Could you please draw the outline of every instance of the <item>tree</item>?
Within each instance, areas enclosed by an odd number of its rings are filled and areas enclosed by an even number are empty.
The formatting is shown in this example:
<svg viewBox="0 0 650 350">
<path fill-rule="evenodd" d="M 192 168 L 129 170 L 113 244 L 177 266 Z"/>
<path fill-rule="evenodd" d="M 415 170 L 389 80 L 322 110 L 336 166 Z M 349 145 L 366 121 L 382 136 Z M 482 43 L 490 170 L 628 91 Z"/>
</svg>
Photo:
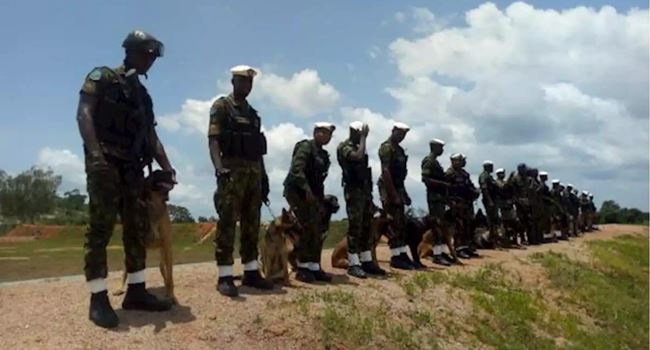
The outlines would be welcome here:
<svg viewBox="0 0 650 350">
<path fill-rule="evenodd" d="M 168 209 L 170 214 L 170 218 L 173 223 L 194 223 L 195 221 L 193 217 L 188 209 L 184 207 L 171 204 L 168 204 Z"/>
<path fill-rule="evenodd" d="M 9 176 L 4 171 L 0 176 L 0 207 L 3 216 L 10 217 L 15 217 L 23 221 L 28 221 L 33 223 L 38 216 L 45 214 L 50 213 L 55 209 L 57 197 L 56 192 L 61 183 L 61 177 L 54 174 L 51 169 L 41 169 L 37 167 L 34 167 L 14 177 Z"/>
<path fill-rule="evenodd" d="M 647 212 L 643 212 L 636 208 L 621 208 L 614 200 L 608 200 L 603 203 L 600 212 L 600 223 L 613 223 L 636 224 L 648 223 L 650 214 Z"/>
<path fill-rule="evenodd" d="M 607 200 L 603 202 L 600 211 L 600 223 L 618 223 L 619 218 L 618 217 L 621 208 L 615 201 L 611 200 Z"/>
<path fill-rule="evenodd" d="M 207 218 L 203 216 L 199 216 L 197 220 L 199 221 L 197 222 L 203 223 L 208 222 L 208 219 Z"/>
<path fill-rule="evenodd" d="M 60 207 L 67 212 L 84 210 L 85 208 L 86 195 L 81 194 L 78 189 L 73 189 L 73 190 L 65 192 L 63 197 L 60 202 Z"/>
</svg>

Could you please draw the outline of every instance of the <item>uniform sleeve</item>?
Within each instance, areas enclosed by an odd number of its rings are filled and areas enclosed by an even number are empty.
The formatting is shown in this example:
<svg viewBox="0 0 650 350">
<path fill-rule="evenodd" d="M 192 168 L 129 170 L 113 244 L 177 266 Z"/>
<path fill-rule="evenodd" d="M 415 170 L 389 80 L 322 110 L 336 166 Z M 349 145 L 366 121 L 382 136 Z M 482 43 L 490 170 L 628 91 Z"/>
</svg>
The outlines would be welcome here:
<svg viewBox="0 0 650 350">
<path fill-rule="evenodd" d="M 105 88 L 113 79 L 112 74 L 108 69 L 102 67 L 98 67 L 93 69 L 86 77 L 84 82 L 79 93 L 91 96 L 99 96 L 104 92 Z"/>
<path fill-rule="evenodd" d="M 224 122 L 227 117 L 227 112 L 224 100 L 218 99 L 213 104 L 210 110 L 208 134 L 209 137 L 216 136 L 220 136 Z"/>
<path fill-rule="evenodd" d="M 292 183 L 306 191 L 310 189 L 309 188 L 305 171 L 309 157 L 311 156 L 311 148 L 309 142 L 302 141 L 296 144 L 293 155 L 289 172 L 289 177 Z"/>
<path fill-rule="evenodd" d="M 429 157 L 425 157 L 422 161 L 421 166 L 421 174 L 422 178 L 432 178 L 433 176 L 430 158 Z"/>
<path fill-rule="evenodd" d="M 346 142 L 342 144 L 338 151 L 341 156 L 342 157 L 347 160 L 350 160 L 350 156 L 355 150 L 349 142 Z"/>
<path fill-rule="evenodd" d="M 388 167 L 390 164 L 392 160 L 393 155 L 393 151 L 389 143 L 385 143 L 380 146 L 379 152 L 379 156 L 381 163 L 382 168 Z"/>
</svg>

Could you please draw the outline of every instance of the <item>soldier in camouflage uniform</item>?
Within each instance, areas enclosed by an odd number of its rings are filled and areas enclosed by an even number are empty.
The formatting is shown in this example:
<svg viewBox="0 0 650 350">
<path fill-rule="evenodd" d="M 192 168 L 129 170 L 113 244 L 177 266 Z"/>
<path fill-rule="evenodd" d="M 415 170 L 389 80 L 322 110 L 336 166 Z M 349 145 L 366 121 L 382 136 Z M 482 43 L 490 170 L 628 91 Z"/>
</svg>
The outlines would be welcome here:
<svg viewBox="0 0 650 350">
<path fill-rule="evenodd" d="M 372 177 L 369 165 L 366 144 L 369 129 L 367 125 L 359 121 L 350 123 L 350 135 L 348 139 L 340 143 L 337 149 L 337 159 L 342 171 L 342 181 L 348 217 L 348 230 L 347 234 L 348 248 L 348 275 L 359 278 L 366 278 L 366 274 L 377 275 L 383 275 L 387 273 L 373 262 L 370 243 L 371 226 L 373 214 L 372 187 Z"/>
<path fill-rule="evenodd" d="M 561 240 L 568 240 L 567 220 L 567 216 L 563 206 L 563 197 L 562 193 L 563 189 L 559 179 L 555 179 L 552 181 L 551 198 L 552 202 L 551 213 L 551 218 L 553 230 L 560 233 L 558 237 Z"/>
<path fill-rule="evenodd" d="M 501 168 L 496 171 L 497 178 L 495 182 L 497 187 L 496 203 L 500 213 L 500 217 L 503 229 L 503 233 L 508 242 L 508 246 L 520 247 L 518 240 L 519 229 L 514 204 L 514 193 L 512 187 L 505 178 L 505 169 Z"/>
<path fill-rule="evenodd" d="M 542 191 L 543 189 L 541 183 L 538 178 L 539 171 L 536 168 L 530 168 L 528 174 L 529 185 L 528 190 L 528 197 L 530 201 L 530 206 L 531 210 L 530 212 L 531 230 L 528 235 L 529 244 L 534 245 L 538 245 L 543 243 L 542 227 L 543 223 L 544 203 L 542 195 Z"/>
<path fill-rule="evenodd" d="M 489 244 L 494 246 L 498 240 L 498 229 L 499 223 L 498 208 L 495 200 L 497 187 L 494 179 L 491 174 L 493 171 L 493 163 L 487 159 L 483 164 L 483 171 L 479 177 L 479 184 L 481 191 L 483 204 L 487 216 L 489 232 Z"/>
<path fill-rule="evenodd" d="M 579 199 L 580 217 L 579 221 L 580 225 L 580 230 L 584 232 L 591 231 L 590 213 L 591 209 L 591 204 L 588 195 L 589 195 L 588 191 L 582 191 Z"/>
<path fill-rule="evenodd" d="M 256 71 L 248 66 L 236 66 L 231 69 L 233 90 L 230 95 L 218 98 L 211 107 L 208 133 L 210 154 L 217 179 L 217 190 L 214 197 L 215 208 L 219 216 L 219 223 L 215 240 L 215 258 L 217 263 L 219 276 L 217 288 L 222 295 L 234 297 L 238 295 L 238 290 L 233 281 L 233 254 L 236 223 L 240 221 L 240 254 L 244 269 L 242 285 L 265 290 L 272 289 L 274 284 L 263 279 L 258 268 L 258 243 L 261 202 L 268 202 L 269 187 L 263 157 L 266 153 L 266 139 L 261 130 L 261 120 L 256 110 L 245 100 L 251 90 Z"/>
<path fill-rule="evenodd" d="M 381 176 L 378 182 L 378 186 L 384 210 L 394 218 L 393 222 L 394 236 L 389 241 L 392 255 L 390 265 L 395 268 L 410 270 L 417 268 L 408 255 L 408 249 L 405 243 L 406 227 L 405 206 L 411 206 L 411 199 L 405 189 L 405 181 L 407 174 L 407 157 L 403 148 L 399 145 L 405 137 L 409 129 L 406 124 L 397 122 L 393 126 L 392 132 L 390 138 L 381 144 L 379 151 L 379 156 L 381 163 L 382 171 Z"/>
<path fill-rule="evenodd" d="M 591 192 L 589 195 L 590 211 L 590 221 L 589 219 L 590 225 L 590 230 L 598 229 L 595 227 L 597 220 L 597 209 L 595 204 L 593 200 L 594 196 Z"/>
<path fill-rule="evenodd" d="M 466 259 L 478 256 L 474 246 L 474 227 L 473 223 L 474 217 L 473 206 L 473 202 L 478 198 L 480 193 L 472 182 L 469 174 L 463 169 L 466 164 L 466 159 L 463 154 L 454 154 L 450 157 L 451 161 L 451 165 L 445 173 L 445 178 L 449 185 L 449 199 L 451 214 L 456 220 L 456 228 L 455 239 L 457 255 L 462 258 Z"/>
<path fill-rule="evenodd" d="M 134 31 L 127 36 L 122 45 L 127 53 L 123 65 L 116 68 L 98 67 L 89 73 L 81 89 L 77 117 L 80 132 L 83 139 L 89 199 L 90 224 L 85 236 L 84 272 L 91 294 L 89 317 L 96 325 L 107 328 L 117 327 L 119 320 L 108 299 L 105 279 L 107 275 L 107 261 L 106 248 L 110 240 L 117 216 L 121 218 L 123 226 L 123 238 L 128 288 L 122 304 L 123 309 L 134 309 L 150 311 L 163 311 L 172 308 L 169 300 L 159 300 L 145 290 L 144 275 L 146 255 L 144 239 L 149 229 L 148 215 L 144 203 L 145 199 L 143 166 L 150 166 L 154 158 L 164 171 L 174 174 L 173 170 L 154 128 L 155 124 L 152 100 L 145 87 L 139 82 L 138 75 L 145 75 L 156 59 L 163 55 L 163 44 L 151 35 L 140 31 Z"/>
<path fill-rule="evenodd" d="M 574 237 L 578 237 L 578 224 L 577 224 L 579 213 L 579 206 L 578 199 L 576 195 L 572 184 L 568 184 L 565 191 L 566 203 L 565 201 L 567 211 L 569 215 L 569 226 L 570 234 Z"/>
<path fill-rule="evenodd" d="M 528 169 L 526 164 L 522 163 L 518 165 L 516 174 L 512 173 L 508 179 L 508 183 L 513 189 L 517 215 L 521 231 L 522 229 L 522 239 L 523 237 L 523 232 L 527 233 L 524 239 L 520 242 L 523 244 L 528 244 L 532 230 L 531 213 L 531 205 L 529 195 L 530 181 L 528 178 Z"/>
<path fill-rule="evenodd" d="M 294 250 L 297 260 L 297 267 L 296 278 L 300 281 L 307 283 L 313 283 L 314 281 L 331 282 L 332 278 L 321 269 L 320 261 L 321 251 L 321 238 L 325 205 L 324 182 L 327 176 L 331 164 L 329 154 L 323 147 L 330 142 L 335 127 L 332 123 L 320 122 L 315 124 L 313 132 L 313 139 L 307 139 L 300 141 L 295 145 L 290 168 L 284 183 L 284 196 L 295 214 L 303 229 Z"/>
<path fill-rule="evenodd" d="M 539 177 L 541 189 L 540 193 L 542 200 L 543 210 L 542 208 L 541 225 L 541 233 L 543 240 L 545 235 L 547 235 L 551 241 L 556 242 L 557 240 L 554 232 L 552 232 L 552 227 L 551 223 L 553 207 L 553 202 L 550 190 L 546 183 L 548 180 L 548 173 L 544 171 L 539 171 Z"/>
<path fill-rule="evenodd" d="M 430 147 L 430 153 L 422 160 L 421 167 L 421 171 L 422 181 L 425 185 L 427 190 L 427 199 L 429 214 L 435 223 L 435 235 L 433 245 L 433 263 L 445 266 L 450 266 L 453 262 L 447 259 L 444 253 L 444 241 L 445 235 L 451 228 L 451 223 L 445 219 L 445 215 L 449 183 L 446 182 L 444 170 L 437 159 L 444 151 L 444 141 L 438 139 L 434 139 L 429 143 Z"/>
</svg>

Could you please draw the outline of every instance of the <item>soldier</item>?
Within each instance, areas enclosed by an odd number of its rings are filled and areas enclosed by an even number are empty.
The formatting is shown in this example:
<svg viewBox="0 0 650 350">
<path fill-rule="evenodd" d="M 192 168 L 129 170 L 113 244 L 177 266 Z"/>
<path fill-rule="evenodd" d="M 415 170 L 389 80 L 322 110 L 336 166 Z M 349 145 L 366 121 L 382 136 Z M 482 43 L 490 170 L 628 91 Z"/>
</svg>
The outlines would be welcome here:
<svg viewBox="0 0 650 350">
<path fill-rule="evenodd" d="M 530 245 L 538 245 L 543 243 L 543 236 L 542 232 L 544 205 L 542 194 L 542 188 L 541 183 L 538 178 L 539 171 L 535 168 L 531 168 L 529 171 L 528 181 L 529 180 L 529 196 L 531 211 L 531 231 L 528 236 Z"/>
<path fill-rule="evenodd" d="M 532 230 L 531 217 L 531 205 L 529 197 L 530 180 L 528 178 L 528 169 L 525 163 L 520 163 L 517 167 L 517 173 L 511 173 L 507 183 L 513 188 L 517 215 L 522 231 L 526 232 L 525 240 L 522 233 L 522 244 L 528 244 Z"/>
<path fill-rule="evenodd" d="M 307 139 L 300 141 L 295 145 L 289 172 L 284 182 L 284 196 L 295 214 L 303 229 L 294 251 L 297 259 L 297 266 L 296 279 L 306 283 L 313 283 L 314 281 L 331 282 L 332 278 L 321 269 L 320 261 L 321 249 L 321 239 L 325 201 L 324 184 L 331 164 L 329 154 L 323 147 L 330 142 L 335 125 L 325 122 L 320 122 L 315 124 L 313 132 L 313 139 Z"/>
<path fill-rule="evenodd" d="M 591 205 L 588 197 L 589 193 L 588 191 L 582 191 L 579 200 L 580 215 L 579 224 L 580 230 L 584 232 L 591 231 L 591 225 L 589 219 L 591 209 Z"/>
<path fill-rule="evenodd" d="M 408 249 L 405 243 L 405 230 L 406 226 L 405 211 L 405 206 L 411 206 L 411 200 L 405 188 L 405 181 L 407 174 L 407 156 L 400 145 L 410 128 L 406 124 L 399 122 L 395 122 L 389 139 L 382 143 L 378 152 L 381 163 L 382 171 L 378 184 L 380 195 L 384 210 L 393 217 L 393 221 L 394 237 L 388 241 L 391 249 L 391 259 L 390 266 L 399 269 L 411 270 L 417 268 L 408 255 Z"/>
<path fill-rule="evenodd" d="M 481 191 L 483 204 L 487 216 L 489 232 L 489 244 L 494 245 L 497 243 L 498 237 L 498 233 L 497 229 L 499 225 L 498 209 L 496 205 L 495 197 L 496 193 L 496 183 L 491 174 L 493 171 L 493 164 L 490 160 L 483 161 L 483 171 L 479 177 L 479 184 Z"/>
<path fill-rule="evenodd" d="M 593 230 L 598 228 L 594 225 L 596 225 L 597 217 L 597 209 L 593 200 L 594 196 L 591 192 L 589 195 L 589 201 L 591 209 L 590 212 L 590 229 Z"/>
<path fill-rule="evenodd" d="M 342 182 L 348 217 L 348 229 L 347 234 L 349 267 L 347 273 L 351 276 L 359 278 L 366 278 L 366 274 L 377 275 L 383 275 L 387 273 L 373 262 L 370 243 L 371 225 L 373 215 L 372 186 L 372 176 L 368 161 L 366 142 L 370 127 L 360 121 L 353 121 L 349 127 L 349 138 L 340 143 L 337 149 L 337 159 L 342 171 Z"/>
<path fill-rule="evenodd" d="M 443 153 L 445 142 L 438 139 L 433 139 L 430 143 L 430 153 L 422 160 L 421 167 L 421 171 L 422 181 L 425 185 L 427 190 L 427 200 L 429 213 L 436 225 L 434 232 L 433 253 L 433 263 L 445 266 L 450 266 L 453 262 L 446 259 L 444 253 L 444 239 L 450 229 L 450 223 L 445 220 L 445 215 L 447 196 L 449 183 L 446 182 L 444 170 L 437 159 Z"/>
<path fill-rule="evenodd" d="M 539 171 L 539 177 L 541 189 L 540 196 L 541 194 L 543 209 L 542 208 L 541 225 L 541 229 L 542 239 L 546 234 L 552 242 L 556 242 L 557 239 L 552 231 L 551 222 L 551 215 L 553 203 L 550 190 L 546 183 L 548 180 L 548 173 L 544 171 Z"/>
<path fill-rule="evenodd" d="M 473 221 L 474 217 L 473 208 L 473 201 L 479 197 L 479 192 L 471 181 L 470 176 L 463 168 L 466 164 L 466 157 L 462 154 L 454 154 L 450 157 L 451 165 L 445 173 L 445 178 L 449 185 L 449 198 L 451 213 L 456 220 L 456 250 L 459 257 L 466 259 L 478 256 L 475 249 L 473 240 L 474 232 Z"/>
<path fill-rule="evenodd" d="M 145 289 L 144 273 L 146 257 L 144 238 L 149 229 L 147 210 L 143 204 L 145 199 L 143 166 L 150 167 L 154 158 L 163 170 L 175 176 L 163 146 L 156 133 L 152 100 L 146 89 L 138 79 L 138 75 L 145 75 L 156 59 L 163 55 L 163 44 L 153 36 L 140 30 L 129 33 L 122 45 L 125 50 L 124 64 L 116 68 L 99 67 L 89 72 L 81 89 L 77 115 L 78 126 L 83 140 L 89 204 L 90 225 L 85 237 L 85 277 L 91 292 L 89 319 L 98 326 L 106 328 L 117 327 L 119 320 L 108 299 L 105 279 L 107 275 L 107 262 L 106 247 L 110 240 L 116 220 L 116 215 L 120 216 L 123 226 L 123 238 L 128 288 L 121 308 L 128 310 L 163 311 L 172 308 L 169 300 L 159 300 Z"/>
<path fill-rule="evenodd" d="M 577 220 L 578 222 L 579 208 L 578 199 L 575 193 L 574 194 L 574 189 L 572 184 L 568 184 L 565 191 L 566 203 L 567 210 L 569 214 L 569 226 L 572 237 L 577 237 L 578 235 Z"/>
<path fill-rule="evenodd" d="M 562 205 L 563 198 L 562 197 L 562 187 L 559 179 L 553 179 L 552 182 L 552 187 L 550 195 L 552 200 L 551 213 L 552 230 L 560 240 L 568 240 L 568 236 L 566 227 L 567 225 L 567 220 L 565 211 Z M 556 231 L 560 233 L 558 237 Z"/>
<path fill-rule="evenodd" d="M 244 269 L 242 285 L 265 290 L 273 289 L 273 284 L 263 279 L 258 270 L 258 242 L 261 202 L 268 202 L 269 185 L 263 159 L 266 152 L 266 139 L 261 130 L 261 120 L 257 112 L 246 100 L 252 88 L 253 79 L 257 72 L 249 66 L 241 65 L 231 68 L 233 90 L 230 95 L 218 98 L 211 107 L 208 133 L 210 154 L 217 179 L 217 190 L 214 197 L 216 210 L 219 216 L 219 223 L 215 240 L 215 258 L 217 263 L 219 276 L 217 288 L 222 295 L 234 297 L 238 295 L 238 290 L 233 281 L 233 253 L 236 222 L 240 220 L 240 254 Z"/>
<path fill-rule="evenodd" d="M 517 218 L 514 205 L 514 193 L 512 187 L 505 178 L 505 169 L 501 168 L 496 171 L 497 178 L 495 182 L 497 187 L 496 203 L 499 210 L 504 234 L 508 241 L 508 246 L 520 247 L 517 239 L 519 230 L 518 227 Z"/>
</svg>

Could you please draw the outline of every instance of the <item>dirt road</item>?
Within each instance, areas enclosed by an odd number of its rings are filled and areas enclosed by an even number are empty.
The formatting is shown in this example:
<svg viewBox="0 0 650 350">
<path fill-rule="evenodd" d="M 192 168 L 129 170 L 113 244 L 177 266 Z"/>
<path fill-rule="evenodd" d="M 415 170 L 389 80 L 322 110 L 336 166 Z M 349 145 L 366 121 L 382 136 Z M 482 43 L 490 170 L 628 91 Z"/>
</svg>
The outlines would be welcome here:
<svg viewBox="0 0 650 350">
<path fill-rule="evenodd" d="M 122 297 L 110 297 L 122 323 L 116 330 L 106 330 L 93 326 L 87 319 L 89 293 L 81 276 L 37 281 L 0 284 L 0 349 L 63 348 L 121 349 L 136 348 L 163 349 L 293 349 L 317 347 L 318 335 L 304 330 L 291 319 L 275 317 L 273 308 L 268 305 L 292 301 L 299 294 L 311 290 L 343 289 L 359 295 L 379 289 L 396 295 L 395 302 L 399 303 L 401 292 L 395 278 L 358 280 L 349 279 L 343 270 L 324 269 L 335 273 L 334 285 L 307 285 L 294 281 L 292 286 L 261 294 L 246 288 L 241 289 L 242 297 L 232 300 L 221 296 L 215 291 L 216 269 L 212 262 L 177 266 L 175 270 L 176 290 L 180 305 L 168 312 L 155 314 L 136 312 L 125 312 L 119 307 Z M 488 263 L 502 263 L 504 267 L 522 265 L 526 257 L 532 253 L 550 250 L 563 253 L 575 258 L 586 258 L 584 241 L 608 239 L 624 234 L 648 234 L 648 227 L 615 225 L 607 225 L 599 231 L 571 241 L 544 245 L 523 250 L 497 251 L 482 251 L 483 258 L 469 260 L 465 266 L 451 267 L 453 271 L 472 271 Z M 148 284 L 155 293 L 162 293 L 160 273 L 154 269 L 148 269 L 146 273 Z M 387 268 L 388 249 L 384 246 L 379 249 L 380 262 Z M 108 287 L 114 289 L 118 286 L 118 274 L 110 274 Z M 329 263 L 329 251 L 324 253 L 324 263 Z M 534 273 L 526 278 L 535 278 Z M 399 272 L 405 276 L 411 273 Z"/>
</svg>

